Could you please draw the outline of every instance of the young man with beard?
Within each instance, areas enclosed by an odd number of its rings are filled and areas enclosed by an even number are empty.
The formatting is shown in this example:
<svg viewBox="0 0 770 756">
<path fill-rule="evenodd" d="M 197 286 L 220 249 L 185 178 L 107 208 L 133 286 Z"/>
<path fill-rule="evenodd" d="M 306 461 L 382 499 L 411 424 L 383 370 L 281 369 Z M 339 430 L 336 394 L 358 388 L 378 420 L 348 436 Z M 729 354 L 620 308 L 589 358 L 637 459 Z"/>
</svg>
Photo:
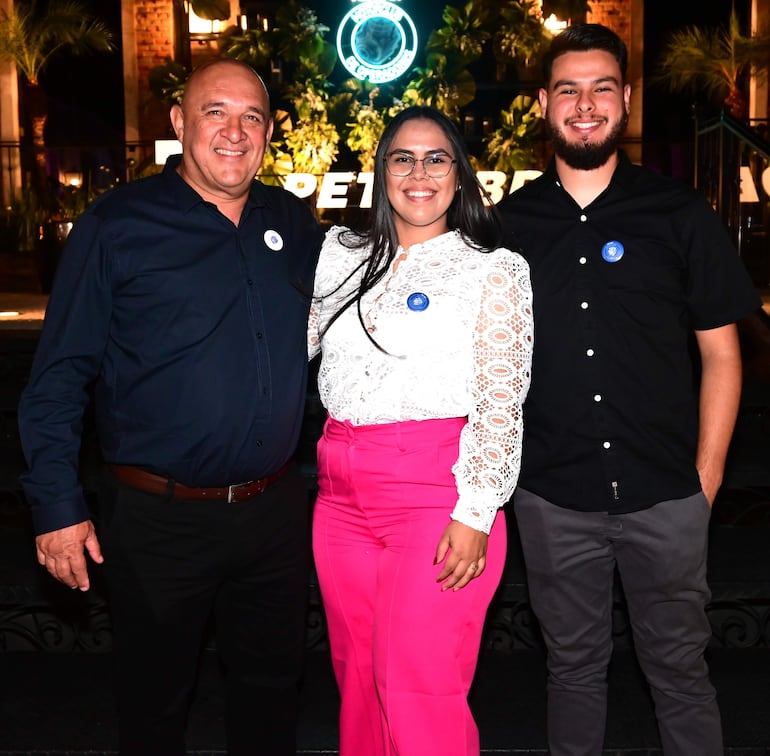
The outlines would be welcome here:
<svg viewBox="0 0 770 756">
<path fill-rule="evenodd" d="M 534 293 L 535 345 L 531 388 L 525 406 L 522 469 L 514 504 L 526 562 L 531 600 L 548 648 L 548 737 L 551 756 L 596 756 L 602 752 L 606 719 L 607 669 L 612 651 L 612 597 L 616 568 L 625 591 L 638 659 L 650 686 L 665 755 L 710 756 L 723 753 L 720 717 L 703 654 L 711 634 L 704 608 L 710 597 L 706 579 L 706 550 L 710 509 L 719 488 L 741 390 L 741 359 L 735 322 L 759 306 L 759 299 L 723 226 L 704 199 L 692 189 L 631 164 L 618 145 L 629 114 L 630 86 L 624 82 L 627 54 L 624 43 L 609 28 L 578 23 L 555 38 L 545 63 L 545 86 L 538 95 L 556 155 L 544 175 L 508 197 L 499 207 L 530 265 Z M 696 382 L 689 346 L 700 359 L 700 383 Z"/>
</svg>

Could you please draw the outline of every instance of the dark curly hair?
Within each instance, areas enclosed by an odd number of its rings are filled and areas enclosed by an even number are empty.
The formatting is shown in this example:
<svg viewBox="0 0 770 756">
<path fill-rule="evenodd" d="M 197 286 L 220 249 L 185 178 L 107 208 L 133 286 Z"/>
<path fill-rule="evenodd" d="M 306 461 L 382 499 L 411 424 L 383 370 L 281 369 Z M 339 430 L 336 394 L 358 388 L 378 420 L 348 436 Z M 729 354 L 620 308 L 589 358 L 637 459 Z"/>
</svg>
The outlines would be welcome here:
<svg viewBox="0 0 770 756">
<path fill-rule="evenodd" d="M 611 54 L 617 60 L 624 82 L 626 76 L 628 57 L 627 48 L 624 42 L 615 32 L 600 24 L 580 23 L 569 26 L 553 38 L 549 49 L 544 57 L 542 66 L 544 81 L 546 88 L 550 83 L 554 60 L 561 55 L 570 52 L 584 52 L 594 50 L 602 50 Z"/>
</svg>

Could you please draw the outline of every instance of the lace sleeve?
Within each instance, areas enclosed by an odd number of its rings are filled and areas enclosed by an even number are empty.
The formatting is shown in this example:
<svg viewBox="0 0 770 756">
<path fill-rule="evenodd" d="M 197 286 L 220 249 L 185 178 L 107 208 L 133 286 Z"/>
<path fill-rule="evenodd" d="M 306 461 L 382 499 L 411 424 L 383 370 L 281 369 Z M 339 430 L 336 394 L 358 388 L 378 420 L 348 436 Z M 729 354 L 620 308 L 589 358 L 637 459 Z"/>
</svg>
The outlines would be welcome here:
<svg viewBox="0 0 770 756">
<path fill-rule="evenodd" d="M 308 321 L 307 338 L 307 345 L 308 361 L 312 360 L 320 351 L 319 320 L 319 302 L 314 295 L 310 308 Z"/>
<path fill-rule="evenodd" d="M 528 267 L 521 255 L 498 249 L 483 284 L 480 310 L 474 338 L 474 382 L 472 390 L 473 407 L 461 435 L 459 457 L 453 468 L 458 490 L 458 501 L 451 516 L 455 520 L 487 533 L 491 530 L 497 511 L 511 497 L 517 481 L 521 462 L 522 406 L 529 387 L 533 341 L 532 294 Z"/>
<path fill-rule="evenodd" d="M 308 362 L 318 355 L 321 349 L 321 336 L 320 338 L 322 312 L 328 293 L 342 281 L 342 271 L 336 269 L 340 259 L 339 251 L 341 247 L 338 237 L 347 229 L 334 225 L 327 231 L 320 252 L 315 275 L 314 290 L 309 313 L 307 335 L 307 344 Z"/>
</svg>

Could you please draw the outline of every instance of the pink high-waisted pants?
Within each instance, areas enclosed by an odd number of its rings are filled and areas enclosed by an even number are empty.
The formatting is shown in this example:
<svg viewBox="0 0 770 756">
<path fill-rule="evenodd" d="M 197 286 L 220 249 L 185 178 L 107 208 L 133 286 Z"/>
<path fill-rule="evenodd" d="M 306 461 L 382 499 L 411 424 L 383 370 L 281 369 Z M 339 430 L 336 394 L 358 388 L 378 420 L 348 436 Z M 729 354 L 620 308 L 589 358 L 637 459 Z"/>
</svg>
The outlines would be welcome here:
<svg viewBox="0 0 770 756">
<path fill-rule="evenodd" d="M 451 468 L 457 459 L 463 419 L 415 421 L 361 427 L 329 419 L 318 447 L 319 493 L 314 514 L 313 545 L 316 567 L 327 619 L 333 666 L 341 695 L 340 756 L 479 756 L 479 734 L 467 701 L 476 666 L 485 614 L 503 573 L 506 545 L 506 526 L 500 511 L 489 538 L 485 572 L 462 589 L 442 592 L 436 578 L 443 565 L 434 565 L 435 551 L 458 496 Z"/>
</svg>

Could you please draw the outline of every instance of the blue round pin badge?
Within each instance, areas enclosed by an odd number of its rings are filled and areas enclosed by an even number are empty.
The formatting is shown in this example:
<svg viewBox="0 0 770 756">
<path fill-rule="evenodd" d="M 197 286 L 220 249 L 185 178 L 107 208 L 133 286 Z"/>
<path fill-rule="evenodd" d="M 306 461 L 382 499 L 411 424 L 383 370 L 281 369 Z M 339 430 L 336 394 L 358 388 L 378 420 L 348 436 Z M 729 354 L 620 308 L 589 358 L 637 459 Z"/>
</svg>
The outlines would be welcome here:
<svg viewBox="0 0 770 756">
<path fill-rule="evenodd" d="M 407 305 L 410 310 L 417 312 L 424 311 L 429 305 L 429 299 L 426 294 L 419 292 L 414 292 L 407 297 Z"/>
<path fill-rule="evenodd" d="M 622 259 L 625 251 L 623 244 L 618 241 L 613 240 L 604 244 L 602 248 L 602 256 L 604 260 L 610 263 L 615 263 Z"/>
</svg>

